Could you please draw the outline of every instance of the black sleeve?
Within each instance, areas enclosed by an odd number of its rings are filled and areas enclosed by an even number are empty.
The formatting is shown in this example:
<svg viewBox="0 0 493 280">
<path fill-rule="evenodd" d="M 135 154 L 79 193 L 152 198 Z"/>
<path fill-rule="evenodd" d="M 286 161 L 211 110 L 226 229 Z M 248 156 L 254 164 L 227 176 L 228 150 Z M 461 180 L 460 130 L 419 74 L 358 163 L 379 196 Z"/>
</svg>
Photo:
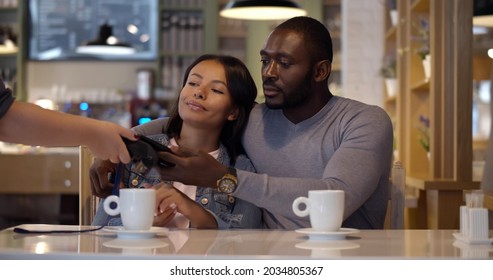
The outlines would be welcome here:
<svg viewBox="0 0 493 280">
<path fill-rule="evenodd" d="M 6 88 L 2 80 L 0 78 L 0 118 L 2 118 L 6 113 L 14 102 L 14 98 L 10 89 Z"/>
</svg>

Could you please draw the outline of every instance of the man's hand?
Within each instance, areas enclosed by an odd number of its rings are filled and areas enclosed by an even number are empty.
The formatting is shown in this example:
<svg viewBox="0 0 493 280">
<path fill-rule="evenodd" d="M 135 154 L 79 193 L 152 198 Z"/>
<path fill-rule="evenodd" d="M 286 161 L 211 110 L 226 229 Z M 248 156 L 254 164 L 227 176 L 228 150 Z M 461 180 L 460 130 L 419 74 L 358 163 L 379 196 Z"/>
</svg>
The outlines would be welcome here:
<svg viewBox="0 0 493 280">
<path fill-rule="evenodd" d="M 101 198 L 104 198 L 112 194 L 113 183 L 109 182 L 109 174 L 115 174 L 116 170 L 116 164 L 115 164 L 108 160 L 95 159 L 94 163 L 91 165 L 89 173 L 91 182 L 91 188 L 93 195 L 97 196 Z"/>
<path fill-rule="evenodd" d="M 163 181 L 176 181 L 188 185 L 194 185 L 204 187 L 216 188 L 217 180 L 227 173 L 227 166 L 223 165 L 206 152 L 192 152 L 186 149 L 172 146 L 171 148 L 173 153 L 165 152 L 159 153 L 160 158 L 168 162 L 176 164 L 172 167 L 160 167 L 159 172 Z"/>
</svg>

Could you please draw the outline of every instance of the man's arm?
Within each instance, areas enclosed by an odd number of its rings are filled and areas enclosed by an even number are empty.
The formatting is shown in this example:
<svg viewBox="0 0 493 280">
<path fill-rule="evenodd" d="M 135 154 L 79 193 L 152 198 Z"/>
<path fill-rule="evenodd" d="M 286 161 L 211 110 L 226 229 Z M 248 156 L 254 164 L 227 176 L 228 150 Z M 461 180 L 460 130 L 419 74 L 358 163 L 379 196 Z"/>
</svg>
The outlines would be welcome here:
<svg viewBox="0 0 493 280">
<path fill-rule="evenodd" d="M 282 226 L 291 227 L 300 226 L 300 218 L 294 215 L 291 209 L 291 203 L 297 196 L 306 196 L 309 189 L 340 189 L 346 191 L 345 218 L 347 218 L 356 211 L 373 196 L 379 196 L 368 203 L 379 209 L 385 209 L 386 205 L 388 177 L 391 162 L 393 134 L 391 122 L 385 112 L 381 111 L 375 119 L 368 120 L 364 118 L 347 133 L 347 138 L 337 149 L 324 167 L 324 173 L 321 178 L 299 178 L 289 177 L 289 173 L 282 177 L 270 176 L 266 174 L 259 174 L 238 170 L 238 187 L 234 195 L 265 209 L 277 216 L 282 216 L 286 221 L 280 221 Z M 226 173 L 226 167 L 204 154 L 188 155 L 183 157 L 163 152 L 160 157 L 177 165 L 172 168 L 161 168 L 160 173 L 164 179 L 175 180 L 188 184 L 212 187 L 216 187 L 216 181 Z M 383 220 L 368 221 L 373 226 L 378 226 Z M 308 219 L 302 219 L 303 223 L 307 224 Z M 179 150 L 175 150 L 176 154 L 181 155 Z M 373 217 L 364 217 L 370 219 Z"/>
</svg>

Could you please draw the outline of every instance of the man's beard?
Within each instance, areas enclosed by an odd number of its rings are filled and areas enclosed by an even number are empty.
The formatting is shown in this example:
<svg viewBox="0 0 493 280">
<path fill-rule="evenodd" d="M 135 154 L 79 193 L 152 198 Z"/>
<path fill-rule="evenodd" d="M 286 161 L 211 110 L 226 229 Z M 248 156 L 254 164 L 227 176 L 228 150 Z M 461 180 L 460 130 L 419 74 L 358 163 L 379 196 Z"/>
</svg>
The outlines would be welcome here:
<svg viewBox="0 0 493 280">
<path fill-rule="evenodd" d="M 310 81 L 312 76 L 312 71 L 309 71 L 302 81 L 302 83 L 296 88 L 287 93 L 282 89 L 279 94 L 282 96 L 282 103 L 274 103 L 269 101 L 269 98 L 266 98 L 265 103 L 268 108 L 273 109 L 286 109 L 295 108 L 304 104 L 311 94 L 312 94 L 311 89 Z"/>
</svg>

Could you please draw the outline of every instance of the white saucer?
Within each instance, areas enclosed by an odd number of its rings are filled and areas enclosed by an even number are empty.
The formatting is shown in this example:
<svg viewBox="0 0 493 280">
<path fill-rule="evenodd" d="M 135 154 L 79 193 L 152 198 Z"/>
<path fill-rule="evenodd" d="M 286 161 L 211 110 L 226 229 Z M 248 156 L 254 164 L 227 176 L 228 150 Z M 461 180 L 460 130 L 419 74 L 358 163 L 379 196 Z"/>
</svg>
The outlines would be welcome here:
<svg viewBox="0 0 493 280">
<path fill-rule="evenodd" d="M 103 231 L 117 234 L 118 238 L 137 239 L 141 238 L 139 239 L 151 238 L 157 235 L 166 235 L 169 231 L 169 229 L 164 227 L 153 227 L 149 230 L 127 230 L 122 226 L 108 226 L 103 228 Z"/>
<path fill-rule="evenodd" d="M 169 246 L 169 244 L 164 241 L 157 238 L 145 239 L 125 239 L 117 238 L 103 243 L 103 246 L 111 248 L 130 249 L 147 249 L 160 248 Z"/>
<path fill-rule="evenodd" d="M 453 235 L 456 239 L 466 243 L 469 244 L 491 244 L 493 243 L 493 239 L 492 238 L 484 239 L 471 239 L 466 237 L 460 233 L 453 233 Z"/>
<path fill-rule="evenodd" d="M 361 246 L 357 243 L 345 240 L 309 240 L 299 243 L 298 242 L 295 246 L 296 248 L 314 250 L 342 250 L 355 249 L 360 247 Z"/>
<path fill-rule="evenodd" d="M 346 236 L 352 234 L 357 233 L 360 231 L 358 229 L 348 228 L 341 228 L 337 231 L 333 232 L 327 231 L 321 231 L 315 230 L 312 228 L 301 228 L 303 229 L 299 229 L 295 230 L 295 232 L 303 234 L 308 235 L 310 240 L 340 240 L 345 239 Z"/>
</svg>

